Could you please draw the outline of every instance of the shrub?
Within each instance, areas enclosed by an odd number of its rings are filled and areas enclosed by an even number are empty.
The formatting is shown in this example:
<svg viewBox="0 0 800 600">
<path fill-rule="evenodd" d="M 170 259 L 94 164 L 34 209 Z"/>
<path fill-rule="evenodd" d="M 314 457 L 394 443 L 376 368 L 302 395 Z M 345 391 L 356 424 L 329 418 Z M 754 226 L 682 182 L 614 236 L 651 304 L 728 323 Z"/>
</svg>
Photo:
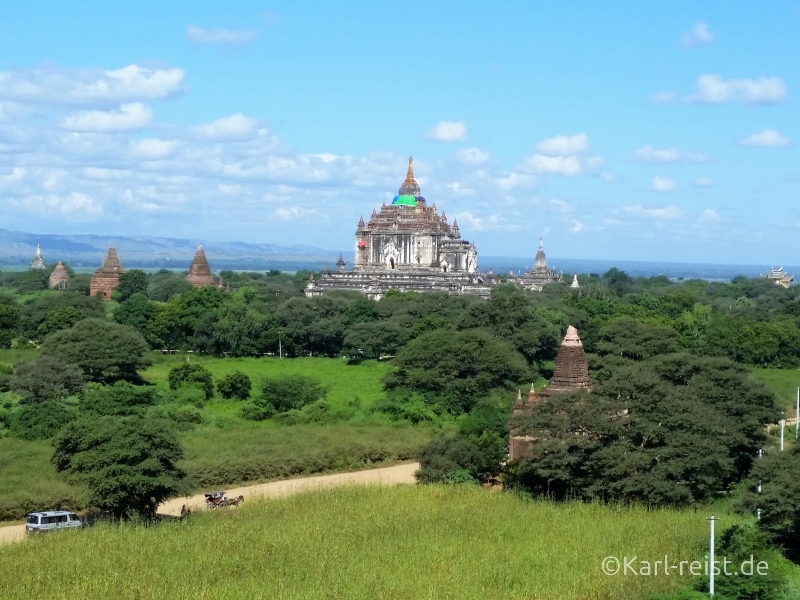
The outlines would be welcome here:
<svg viewBox="0 0 800 600">
<path fill-rule="evenodd" d="M 18 411 L 11 413 L 10 424 L 11 434 L 18 438 L 26 440 L 39 440 L 48 439 L 54 436 L 66 425 L 75 419 L 75 414 L 66 407 L 63 403 L 54 401 L 40 403 L 22 406 Z"/>
<path fill-rule="evenodd" d="M 184 405 L 189 404 L 199 409 L 202 408 L 206 401 L 206 394 L 204 388 L 200 385 L 196 383 L 191 383 L 182 386 L 171 394 L 171 399 L 174 403 Z"/>
<path fill-rule="evenodd" d="M 270 405 L 263 406 L 252 404 L 248 404 L 243 407 L 240 413 L 241 417 L 246 420 L 257 421 L 262 421 L 271 418 L 275 413 L 274 408 Z"/>
<path fill-rule="evenodd" d="M 168 376 L 169 385 L 171 389 L 175 390 L 188 383 L 195 383 L 201 386 L 205 394 L 206 399 L 211 399 L 214 394 L 214 387 L 212 375 L 206 368 L 199 364 L 186 362 L 171 369 Z"/>
<path fill-rule="evenodd" d="M 55 358 L 48 356 L 41 356 L 35 360 L 28 362 L 20 362 L 15 365 L 15 372 L 9 383 L 10 389 L 18 393 L 26 403 L 33 403 L 53 399 L 62 399 L 80 390 L 84 384 L 84 378 L 82 370 L 74 365 L 65 363 Z"/>
<path fill-rule="evenodd" d="M 105 416 L 127 416 L 141 414 L 150 406 L 154 405 L 156 401 L 156 388 L 152 386 L 135 386 L 123 381 L 116 383 L 112 386 L 99 386 L 93 383 L 85 390 L 81 402 L 82 410 Z"/>
<path fill-rule="evenodd" d="M 255 403 L 260 406 L 272 406 L 276 412 L 284 412 L 294 409 L 299 409 L 306 405 L 321 399 L 326 395 L 327 391 L 318 379 L 299 375 L 289 375 L 280 377 L 266 379 L 262 382 L 261 395 Z"/>
<path fill-rule="evenodd" d="M 239 371 L 233 371 L 220 379 L 217 383 L 217 390 L 224 399 L 228 399 L 235 398 L 241 400 L 245 400 L 249 398 L 252 387 L 251 379 L 246 374 Z"/>
</svg>

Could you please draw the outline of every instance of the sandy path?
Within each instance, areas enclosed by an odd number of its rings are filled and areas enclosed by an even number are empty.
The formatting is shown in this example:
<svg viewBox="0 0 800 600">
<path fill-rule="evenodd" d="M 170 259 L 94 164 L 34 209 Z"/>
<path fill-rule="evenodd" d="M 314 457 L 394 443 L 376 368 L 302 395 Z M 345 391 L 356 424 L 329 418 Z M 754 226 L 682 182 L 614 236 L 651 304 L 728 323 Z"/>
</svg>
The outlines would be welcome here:
<svg viewBox="0 0 800 600">
<path fill-rule="evenodd" d="M 367 484 L 390 485 L 415 483 L 413 474 L 419 467 L 419 463 L 409 463 L 390 467 L 277 481 L 234 488 L 221 488 L 230 499 L 244 494 L 246 501 L 258 497 L 278 497 L 313 489 L 334 487 L 347 484 Z M 177 498 L 163 503 L 159 508 L 159 514 L 178 516 L 184 503 L 191 509 L 205 509 L 205 499 L 203 493 L 186 498 Z M 25 538 L 24 525 L 0 526 L 0 544 L 21 540 Z"/>
<path fill-rule="evenodd" d="M 217 488 L 226 492 L 226 497 L 233 498 L 243 494 L 246 501 L 258 496 L 265 497 L 278 497 L 313 489 L 338 486 L 346 484 L 369 484 L 392 485 L 416 482 L 412 474 L 419 468 L 419 463 L 410 463 L 390 467 L 285 480 L 277 481 L 234 488 Z M 205 509 L 205 499 L 203 493 L 189 498 L 177 498 L 163 503 L 159 508 L 159 514 L 179 516 L 183 503 L 190 509 Z"/>
</svg>

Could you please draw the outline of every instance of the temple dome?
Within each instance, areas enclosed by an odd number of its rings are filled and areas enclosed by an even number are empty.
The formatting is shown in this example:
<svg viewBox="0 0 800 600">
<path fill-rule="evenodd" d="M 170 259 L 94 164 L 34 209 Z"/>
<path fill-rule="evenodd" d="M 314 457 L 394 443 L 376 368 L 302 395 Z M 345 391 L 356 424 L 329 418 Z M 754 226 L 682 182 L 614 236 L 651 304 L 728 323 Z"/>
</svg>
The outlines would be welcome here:
<svg viewBox="0 0 800 600">
<path fill-rule="evenodd" d="M 535 264 L 534 268 L 546 269 L 547 267 L 545 254 L 543 250 L 543 241 L 540 237 L 539 247 L 535 257 Z"/>
</svg>

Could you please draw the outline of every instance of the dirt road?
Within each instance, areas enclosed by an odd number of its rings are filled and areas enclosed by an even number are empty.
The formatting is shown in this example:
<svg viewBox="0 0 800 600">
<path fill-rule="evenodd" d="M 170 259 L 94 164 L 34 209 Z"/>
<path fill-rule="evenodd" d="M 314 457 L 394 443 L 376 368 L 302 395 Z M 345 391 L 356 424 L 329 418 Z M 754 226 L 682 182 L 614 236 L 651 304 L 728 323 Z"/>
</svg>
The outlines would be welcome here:
<svg viewBox="0 0 800 600">
<path fill-rule="evenodd" d="M 413 473 L 419 468 L 419 463 L 410 463 L 390 467 L 285 480 L 233 488 L 222 488 L 230 499 L 244 494 L 246 501 L 259 497 L 279 497 L 308 490 L 354 484 L 367 484 L 390 485 L 414 483 Z M 205 499 L 202 493 L 188 498 L 177 498 L 163 503 L 159 508 L 159 514 L 178 516 L 184 503 L 191 509 L 205 509 Z M 24 525 L 0 526 L 0 545 L 24 539 Z"/>
</svg>

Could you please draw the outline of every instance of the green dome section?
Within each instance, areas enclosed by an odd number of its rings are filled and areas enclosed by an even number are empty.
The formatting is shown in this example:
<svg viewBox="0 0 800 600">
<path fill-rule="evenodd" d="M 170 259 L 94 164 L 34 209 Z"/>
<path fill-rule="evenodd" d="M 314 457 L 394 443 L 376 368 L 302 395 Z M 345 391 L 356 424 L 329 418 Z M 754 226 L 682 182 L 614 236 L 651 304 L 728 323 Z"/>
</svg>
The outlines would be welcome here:
<svg viewBox="0 0 800 600">
<path fill-rule="evenodd" d="M 397 205 L 405 206 L 416 207 L 416 198 L 412 195 L 399 195 L 394 197 L 392 204 Z"/>
</svg>

